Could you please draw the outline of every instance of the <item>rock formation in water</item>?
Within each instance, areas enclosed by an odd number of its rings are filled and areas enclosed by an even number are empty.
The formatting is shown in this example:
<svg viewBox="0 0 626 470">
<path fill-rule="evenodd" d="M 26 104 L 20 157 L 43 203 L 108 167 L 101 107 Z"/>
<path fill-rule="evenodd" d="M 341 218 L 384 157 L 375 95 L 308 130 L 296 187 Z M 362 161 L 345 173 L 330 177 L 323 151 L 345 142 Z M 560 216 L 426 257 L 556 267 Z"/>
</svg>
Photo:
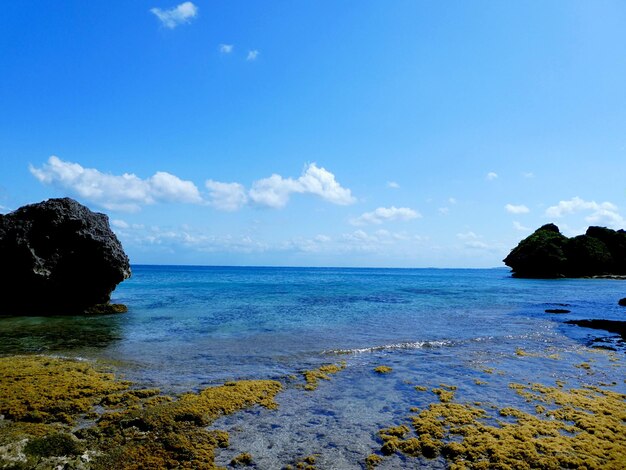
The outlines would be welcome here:
<svg viewBox="0 0 626 470">
<path fill-rule="evenodd" d="M 540 278 L 607 276 L 626 276 L 626 233 L 623 229 L 617 231 L 602 227 L 590 226 L 584 235 L 568 238 L 561 234 L 557 226 L 553 224 L 546 224 L 518 244 L 504 260 L 505 264 L 511 267 L 514 277 Z"/>
<path fill-rule="evenodd" d="M 5 215 L 0 215 L 0 313 L 21 314 L 69 314 L 107 311 L 111 293 L 119 283 L 131 275 L 129 261 L 119 241 L 110 228 L 107 215 L 92 212 L 88 208 L 69 198 L 61 198 L 25 206 Z M 111 306 L 111 311 L 120 310 L 120 306 Z"/>
</svg>

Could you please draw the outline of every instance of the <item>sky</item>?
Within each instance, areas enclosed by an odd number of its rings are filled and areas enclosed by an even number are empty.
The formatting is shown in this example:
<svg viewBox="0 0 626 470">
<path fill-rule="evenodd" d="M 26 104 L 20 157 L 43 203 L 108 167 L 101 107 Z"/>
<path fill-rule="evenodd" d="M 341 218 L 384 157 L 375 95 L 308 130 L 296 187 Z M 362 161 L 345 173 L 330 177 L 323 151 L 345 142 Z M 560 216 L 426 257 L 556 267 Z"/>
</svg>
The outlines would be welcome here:
<svg viewBox="0 0 626 470">
<path fill-rule="evenodd" d="M 96 211 L 106 213 L 133 264 L 400 267 L 497 267 L 518 242 L 544 223 L 555 222 L 568 237 L 583 233 L 590 224 L 626 229 L 626 4 L 622 1 L 420 1 L 240 0 L 57 2 L 24 0 L 4 3 L 0 17 L 0 214 L 53 197 L 72 197 Z"/>
</svg>

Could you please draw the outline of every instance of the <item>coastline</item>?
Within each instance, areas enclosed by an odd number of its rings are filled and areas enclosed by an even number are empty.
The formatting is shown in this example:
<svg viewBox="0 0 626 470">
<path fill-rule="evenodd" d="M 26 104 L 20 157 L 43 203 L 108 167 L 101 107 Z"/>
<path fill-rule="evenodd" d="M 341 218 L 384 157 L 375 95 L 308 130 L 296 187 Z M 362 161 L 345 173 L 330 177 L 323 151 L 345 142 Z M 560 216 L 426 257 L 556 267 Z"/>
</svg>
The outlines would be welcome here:
<svg viewBox="0 0 626 470">
<path fill-rule="evenodd" d="M 1 387 L 14 386 L 16 391 L 0 393 L 1 456 L 19 468 L 51 468 L 54 462 L 73 468 L 315 468 L 368 469 L 480 467 L 486 461 L 514 467 L 537 451 L 556 467 L 574 462 L 592 468 L 608 468 L 622 462 L 605 443 L 623 444 L 623 423 L 610 421 L 624 409 L 626 367 L 623 344 L 611 333 L 565 324 L 597 315 L 618 321 L 624 310 L 614 301 L 621 288 L 618 280 L 513 280 L 499 271 L 393 270 L 389 271 L 244 269 L 139 269 L 135 278 L 122 285 L 114 299 L 130 306 L 128 314 L 117 316 L 4 318 Z M 33 401 L 21 415 L 12 400 L 45 378 L 38 390 L 59 391 L 44 403 Z M 570 313 L 553 316 L 545 311 L 564 306 Z M 585 410 L 578 425 L 569 408 Z M 9 380 L 12 374 L 23 374 L 20 381 Z M 525 447 L 516 446 L 522 435 Z M 28 393 L 25 399 L 43 395 Z"/>
<path fill-rule="evenodd" d="M 301 401 L 314 400 L 318 392 L 327 393 L 348 372 L 357 372 L 360 354 L 345 358 L 345 362 L 272 380 L 238 381 L 175 396 L 161 394 L 159 390 L 139 388 L 100 364 L 42 355 L 2 357 L 3 376 L 0 406 L 5 417 L 0 423 L 4 437 L 0 445 L 0 462 L 20 468 L 49 468 L 61 464 L 73 469 L 128 468 L 218 468 L 223 465 L 263 468 L 263 459 L 236 437 L 239 420 L 260 418 L 288 426 L 278 414 L 284 397 L 295 396 Z M 482 462 L 515 466 L 535 459 L 537 467 L 582 465 L 592 468 L 615 468 L 625 462 L 622 450 L 626 444 L 626 394 L 614 391 L 625 386 L 608 377 L 624 377 L 623 353 L 582 347 L 573 354 L 579 362 L 570 366 L 569 380 L 556 379 L 551 383 L 536 383 L 531 370 L 544 367 L 553 368 L 572 352 L 528 351 L 519 348 L 507 356 L 477 364 L 473 372 L 408 382 L 402 367 L 393 366 L 394 353 L 384 353 L 386 363 L 363 372 L 371 383 L 402 383 L 413 392 L 414 406 L 391 410 L 397 418 L 371 431 L 375 445 L 354 464 L 366 468 L 393 468 L 417 465 L 430 467 L 444 464 L 452 468 L 474 468 Z M 329 457 L 321 453 L 283 462 L 283 468 L 329 468 Z M 530 373 L 521 382 L 506 371 L 508 361 L 526 362 Z M 468 384 L 481 389 L 482 399 Z M 252 406 L 253 415 L 239 413 Z"/>
</svg>

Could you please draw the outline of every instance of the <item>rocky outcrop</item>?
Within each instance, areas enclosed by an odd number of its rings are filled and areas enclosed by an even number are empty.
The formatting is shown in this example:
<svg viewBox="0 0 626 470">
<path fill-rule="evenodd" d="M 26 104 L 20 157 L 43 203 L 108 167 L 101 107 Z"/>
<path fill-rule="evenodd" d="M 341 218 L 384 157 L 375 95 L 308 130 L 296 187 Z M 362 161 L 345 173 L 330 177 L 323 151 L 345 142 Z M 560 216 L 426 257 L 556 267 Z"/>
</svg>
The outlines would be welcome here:
<svg viewBox="0 0 626 470">
<path fill-rule="evenodd" d="M 569 320 L 564 323 L 569 324 L 577 325 L 581 327 L 604 330 L 613 333 L 619 334 L 622 338 L 622 339 L 626 340 L 626 321 L 619 321 L 599 319 L 592 319 L 588 320 Z"/>
<path fill-rule="evenodd" d="M 626 274 L 626 232 L 622 230 L 617 231 L 602 227 L 589 227 L 585 234 L 572 238 L 568 238 L 561 234 L 557 226 L 553 224 L 548 224 L 541 227 L 528 237 L 519 243 L 504 260 L 505 264 L 511 267 L 514 277 L 544 278 L 605 276 Z"/>
<path fill-rule="evenodd" d="M 92 212 L 88 208 L 69 198 L 50 200 L 22 207 L 11 213 L 0 216 L 0 314 L 68 314 L 83 313 L 90 310 L 106 311 L 111 293 L 119 283 L 131 275 L 129 261 L 119 241 L 110 228 L 107 215 Z"/>
</svg>

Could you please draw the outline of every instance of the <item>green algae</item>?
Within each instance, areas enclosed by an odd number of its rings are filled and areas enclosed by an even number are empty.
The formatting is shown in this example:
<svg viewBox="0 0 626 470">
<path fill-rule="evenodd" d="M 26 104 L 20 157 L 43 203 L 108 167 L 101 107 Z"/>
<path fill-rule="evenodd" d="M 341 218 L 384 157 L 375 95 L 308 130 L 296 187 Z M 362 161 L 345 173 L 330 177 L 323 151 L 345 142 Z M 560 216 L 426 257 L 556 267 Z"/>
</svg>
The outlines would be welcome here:
<svg viewBox="0 0 626 470">
<path fill-rule="evenodd" d="M 380 456 L 376 454 L 370 454 L 365 460 L 365 465 L 367 470 L 370 470 L 374 468 L 384 461 L 383 457 Z"/>
<path fill-rule="evenodd" d="M 375 372 L 379 374 L 386 374 L 392 372 L 392 367 L 382 365 L 375 368 L 374 371 Z"/>
<path fill-rule="evenodd" d="M 283 470 L 315 470 L 317 466 L 315 466 L 317 459 L 316 455 L 310 455 L 298 460 L 292 465 L 286 465 Z"/>
<path fill-rule="evenodd" d="M 41 356 L 14 356 L 0 358 L 0 411 L 6 418 L 18 421 L 47 423 L 58 422 L 73 424 L 78 416 L 92 409 L 92 407 L 108 397 L 128 388 L 130 383 L 116 380 L 112 374 L 96 370 L 88 363 L 58 358 Z"/>
<path fill-rule="evenodd" d="M 303 388 L 308 391 L 312 391 L 317 389 L 320 380 L 330 380 L 329 374 L 335 374 L 346 368 L 346 362 L 344 361 L 338 364 L 325 364 L 316 369 L 302 371 L 302 374 L 306 382 Z"/>
<path fill-rule="evenodd" d="M 529 402 L 536 402 L 535 415 L 512 407 L 499 408 L 496 414 L 506 421 L 497 420 L 496 426 L 488 423 L 494 419 L 485 410 L 468 404 L 443 401 L 431 404 L 411 418 L 411 430 L 405 425 L 380 430 L 382 442 L 381 452 L 386 455 L 397 452 L 412 457 L 433 458 L 441 454 L 452 469 L 499 468 L 505 469 L 526 468 L 556 469 L 563 468 L 612 469 L 626 467 L 626 416 L 625 395 L 593 386 L 566 390 L 563 385 L 552 387 L 539 384 L 526 385 L 513 383 L 509 387 Z M 437 394 L 441 397 L 445 391 L 442 387 Z"/>
<path fill-rule="evenodd" d="M 176 397 L 161 395 L 157 389 L 132 389 L 130 382 L 117 380 L 113 374 L 99 370 L 87 362 L 43 356 L 15 356 L 0 359 L 0 412 L 8 419 L 0 420 L 0 467 L 46 468 L 66 465 L 97 469 L 193 468 L 214 469 L 215 448 L 228 446 L 228 433 L 220 430 L 207 430 L 206 426 L 220 416 L 258 405 L 270 409 L 277 408 L 274 398 L 282 388 L 279 382 L 268 380 L 254 380 L 233 382 Z M 73 426 L 80 419 L 84 423 L 79 430 Z M 77 456 L 86 449 L 85 455 Z"/>
<path fill-rule="evenodd" d="M 241 453 L 232 459 L 230 463 L 231 466 L 249 466 L 253 463 L 253 459 L 251 454 L 249 453 Z"/>
<path fill-rule="evenodd" d="M 125 304 L 106 303 L 104 304 L 99 304 L 89 307 L 83 312 L 88 315 L 106 315 L 128 313 L 128 308 Z"/>
<path fill-rule="evenodd" d="M 61 456 L 73 456 L 78 455 L 85 450 L 84 444 L 80 442 L 77 438 L 70 434 L 66 433 L 55 433 L 29 440 L 23 451 L 28 455 L 44 457 Z"/>
<path fill-rule="evenodd" d="M 450 402 L 454 397 L 454 391 L 452 390 L 447 390 L 443 388 L 434 388 L 436 389 L 432 389 L 432 392 L 436 394 L 441 402 L 444 403 Z"/>
</svg>

